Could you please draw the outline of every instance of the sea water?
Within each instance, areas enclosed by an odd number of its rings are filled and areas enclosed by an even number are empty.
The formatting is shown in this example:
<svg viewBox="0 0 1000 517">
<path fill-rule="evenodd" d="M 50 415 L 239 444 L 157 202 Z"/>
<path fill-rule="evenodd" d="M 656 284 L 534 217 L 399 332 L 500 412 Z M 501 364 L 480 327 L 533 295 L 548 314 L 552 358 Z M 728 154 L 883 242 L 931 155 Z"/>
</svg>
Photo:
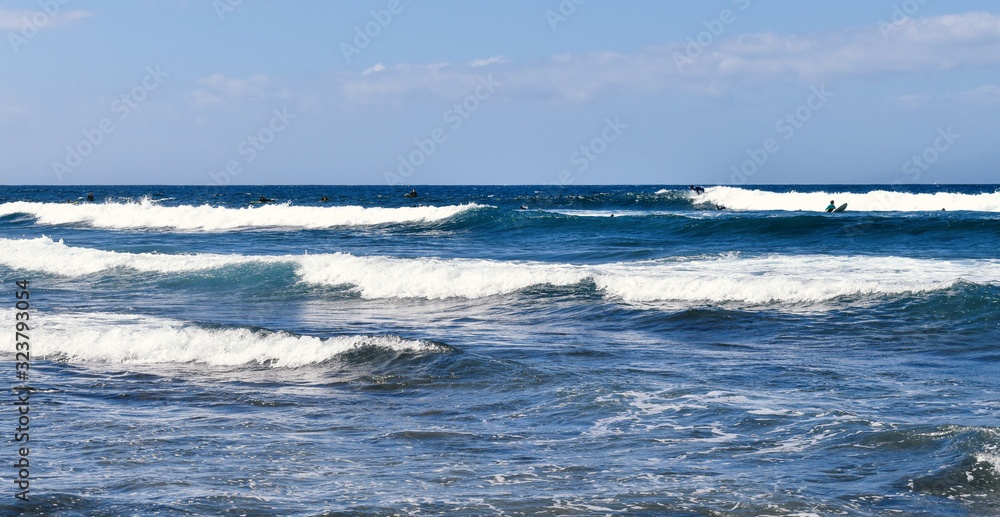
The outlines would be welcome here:
<svg viewBox="0 0 1000 517">
<path fill-rule="evenodd" d="M 2 321 L 9 332 L 0 373 L 9 387 L 0 421 L 6 440 L 1 514 L 81 516 L 166 515 L 322 516 L 345 515 L 928 515 L 1000 515 L 1000 253 L 1000 192 L 996 186 L 712 186 L 700 195 L 683 186 L 417 186 L 418 198 L 403 198 L 411 187 L 280 186 L 196 187 L 0 187 L 0 273 L 7 299 Z M 30 360 L 15 359 L 16 313 L 29 312 Z M 30 394 L 30 446 L 14 441 L 23 393 Z M 27 281 L 31 309 L 18 310 L 19 281 Z M 21 456 L 30 462 L 27 492 L 18 486 Z M 850 205 L 844 214 L 823 213 L 830 200 Z M 251 204 L 263 195 L 274 203 Z"/>
</svg>

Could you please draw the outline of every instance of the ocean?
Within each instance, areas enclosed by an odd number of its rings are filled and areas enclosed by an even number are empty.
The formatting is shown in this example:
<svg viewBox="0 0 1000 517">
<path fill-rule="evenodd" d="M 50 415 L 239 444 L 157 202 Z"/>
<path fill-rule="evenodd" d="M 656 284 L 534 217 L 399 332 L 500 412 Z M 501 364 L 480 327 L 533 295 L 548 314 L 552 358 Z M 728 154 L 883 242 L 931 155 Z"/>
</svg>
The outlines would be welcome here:
<svg viewBox="0 0 1000 517">
<path fill-rule="evenodd" d="M 3 515 L 454 516 L 632 515 L 641 516 L 1000 516 L 1000 187 L 993 185 L 881 185 L 711 186 L 701 195 L 684 186 L 416 186 L 418 198 L 403 198 L 412 186 L 0 187 L 0 273 L 7 299 L 2 321 L 9 333 L 0 372 L 9 387 L 3 406 Z M 824 213 L 830 201 L 849 204 L 845 213 Z"/>
</svg>

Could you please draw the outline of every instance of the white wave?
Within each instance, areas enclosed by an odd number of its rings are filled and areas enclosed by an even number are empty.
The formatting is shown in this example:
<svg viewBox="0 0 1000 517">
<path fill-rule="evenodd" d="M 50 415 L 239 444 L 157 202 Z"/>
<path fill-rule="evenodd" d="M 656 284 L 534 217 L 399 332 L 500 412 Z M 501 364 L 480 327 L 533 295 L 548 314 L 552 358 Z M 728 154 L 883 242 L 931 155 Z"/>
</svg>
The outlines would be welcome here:
<svg viewBox="0 0 1000 517">
<path fill-rule="evenodd" d="M 943 208 L 949 211 L 967 211 L 1000 212 L 1000 192 L 977 194 L 966 194 L 942 192 L 922 194 L 903 193 L 880 190 L 863 193 L 831 192 L 814 192 L 804 193 L 796 192 L 778 193 L 759 190 L 720 186 L 707 188 L 705 193 L 694 199 L 724 206 L 733 210 L 759 210 L 804 211 L 823 212 L 832 199 L 837 205 L 848 203 L 848 211 L 939 211 Z"/>
<path fill-rule="evenodd" d="M 751 304 L 815 302 L 850 296 L 923 292 L 944 289 L 961 280 L 986 283 L 1000 281 L 1000 260 L 971 260 L 953 261 L 905 258 L 814 255 L 777 255 L 751 258 L 725 258 L 658 265 L 641 274 L 635 274 L 629 267 L 618 266 L 595 278 L 596 284 L 610 294 L 631 302 L 680 301 L 738 302 Z"/>
<path fill-rule="evenodd" d="M 17 202 L 0 204 L 0 217 L 13 214 L 28 214 L 42 224 L 51 225 L 84 224 L 95 227 L 115 229 L 154 228 L 193 231 L 224 231 L 245 228 L 323 228 L 439 221 L 482 205 L 470 204 L 435 207 L 429 206 L 392 208 L 349 206 L 312 207 L 272 204 L 242 208 L 231 208 L 202 205 L 163 206 L 149 199 L 143 199 L 135 202 L 70 204 L 60 203 Z"/>
<path fill-rule="evenodd" d="M 479 259 L 447 259 L 425 258 L 405 259 L 382 257 L 357 257 L 346 254 L 314 255 L 301 257 L 299 273 L 303 282 L 324 285 L 353 285 L 364 298 L 416 298 L 439 299 L 459 297 L 472 299 L 511 293 L 533 286 L 547 285 L 564 286 L 577 284 L 588 279 L 592 274 L 587 268 L 565 264 L 553 264 L 536 262 L 498 261 Z"/>
<path fill-rule="evenodd" d="M 513 293 L 534 286 L 571 286 L 591 281 L 610 298 L 639 303 L 664 301 L 756 304 L 816 302 L 847 296 L 882 295 L 941 290 L 961 281 L 985 284 L 1000 282 L 1000 259 L 946 260 L 856 256 L 810 255 L 780 255 L 745 257 L 735 254 L 590 265 L 478 259 L 402 258 L 372 256 L 358 257 L 346 253 L 270 256 L 194 254 L 189 255 L 137 254 L 77 248 L 44 237 L 27 240 L 0 239 L 0 264 L 17 269 L 73 277 L 121 268 L 145 272 L 172 273 L 204 270 L 254 262 L 292 264 L 301 282 L 327 286 L 348 286 L 365 298 L 464 298 L 473 299 Z"/>
<path fill-rule="evenodd" d="M 151 317 L 99 314 L 77 314 L 73 315 L 38 315 L 39 326 L 34 329 L 32 351 L 40 357 L 64 357 L 71 361 L 124 364 L 200 363 L 218 366 L 234 366 L 257 363 L 277 367 L 296 367 L 323 362 L 343 353 L 366 347 L 375 347 L 399 352 L 422 353 L 438 353 L 448 351 L 441 345 L 425 341 L 404 339 L 396 336 L 349 336 L 325 338 L 298 336 L 283 332 L 265 333 L 242 328 L 208 329 L 178 321 Z"/>
<path fill-rule="evenodd" d="M 125 268 L 143 272 L 174 273 L 212 269 L 252 262 L 274 262 L 280 259 L 263 256 L 220 255 L 206 254 L 172 255 L 149 253 L 125 253 L 68 246 L 62 240 L 54 241 L 46 236 L 33 239 L 0 239 L 0 263 L 16 269 L 44 272 L 57 275 L 75 277 L 120 268 Z"/>
</svg>

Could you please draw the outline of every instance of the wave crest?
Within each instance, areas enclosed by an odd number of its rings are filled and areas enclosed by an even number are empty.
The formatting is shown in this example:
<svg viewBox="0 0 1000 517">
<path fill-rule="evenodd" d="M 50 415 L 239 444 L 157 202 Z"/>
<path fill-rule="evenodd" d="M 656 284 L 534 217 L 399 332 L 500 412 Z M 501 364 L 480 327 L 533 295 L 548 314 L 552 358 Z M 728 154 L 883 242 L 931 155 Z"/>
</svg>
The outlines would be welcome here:
<svg viewBox="0 0 1000 517">
<path fill-rule="evenodd" d="M 33 352 L 48 358 L 64 358 L 70 361 L 96 362 L 118 364 L 200 363 L 216 366 L 264 365 L 279 368 L 291 368 L 324 362 L 346 353 L 370 347 L 401 353 L 441 353 L 451 351 L 447 346 L 427 341 L 406 339 L 396 336 L 368 336 L 360 335 L 323 338 L 279 332 L 254 331 L 246 328 L 209 329 L 177 321 L 158 318 L 97 314 L 51 316 L 38 330 Z"/>
<path fill-rule="evenodd" d="M 934 193 L 907 193 L 878 190 L 862 193 L 838 192 L 773 192 L 733 187 L 718 186 L 707 188 L 705 194 L 696 197 L 695 200 L 721 205 L 733 210 L 788 211 L 804 211 L 823 212 L 831 199 L 838 204 L 848 203 L 848 211 L 939 211 L 943 209 L 950 211 L 967 211 L 1000 212 L 1000 192 L 976 194 L 967 194 L 940 192 Z"/>
<path fill-rule="evenodd" d="M 607 297 L 631 303 L 662 302 L 756 304 L 818 302 L 849 296 L 889 295 L 943 290 L 961 282 L 1000 284 L 1000 259 L 943 260 L 884 257 L 815 255 L 773 255 L 752 257 L 730 254 L 589 265 L 459 258 L 401 258 L 370 256 L 358 257 L 346 253 L 270 256 L 193 254 L 189 255 L 137 254 L 78 248 L 45 237 L 27 240 L 0 239 L 0 264 L 19 269 L 73 277 L 120 269 L 171 274 L 217 269 L 232 265 L 252 263 L 292 265 L 301 283 L 333 287 L 346 286 L 364 298 L 473 299 L 514 293 L 530 287 L 545 286 L 565 287 L 589 283 L 605 293 Z"/>
<path fill-rule="evenodd" d="M 314 207 L 283 204 L 269 204 L 256 207 L 232 208 L 203 205 L 165 206 L 145 198 L 139 201 L 78 204 L 26 202 L 21 201 L 0 204 L 0 217 L 15 214 L 26 214 L 47 225 L 69 225 L 78 224 L 111 229 L 128 229 L 147 228 L 192 231 L 225 231 L 249 228 L 293 228 L 318 229 L 351 226 L 433 222 L 449 218 L 466 211 L 485 207 L 474 203 L 439 207 L 425 206 L 390 208 L 351 206 Z"/>
</svg>

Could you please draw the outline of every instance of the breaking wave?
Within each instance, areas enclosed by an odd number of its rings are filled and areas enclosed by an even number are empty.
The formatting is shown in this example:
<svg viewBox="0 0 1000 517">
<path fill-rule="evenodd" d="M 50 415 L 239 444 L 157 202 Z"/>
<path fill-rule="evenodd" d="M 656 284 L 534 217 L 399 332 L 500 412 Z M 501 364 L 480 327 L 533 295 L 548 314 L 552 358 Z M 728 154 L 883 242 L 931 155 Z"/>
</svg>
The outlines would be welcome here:
<svg viewBox="0 0 1000 517">
<path fill-rule="evenodd" d="M 324 362 L 346 353 L 362 349 L 372 348 L 401 353 L 443 353 L 452 350 L 445 345 L 427 341 L 407 339 L 396 336 L 366 336 L 360 335 L 323 338 L 243 328 L 207 328 L 184 322 L 154 317 L 101 314 L 73 314 L 41 317 L 42 324 L 34 330 L 32 352 L 42 357 L 74 361 L 125 364 L 198 363 L 216 366 L 235 366 L 253 364 L 279 368 L 291 368 Z"/>
<path fill-rule="evenodd" d="M 454 258 L 401 258 L 378 256 L 356 256 L 345 253 L 310 255 L 250 255 L 126 253 L 75 247 L 43 237 L 23 240 L 0 239 L 0 264 L 16 269 L 72 277 L 108 272 L 134 271 L 167 274 L 217 270 L 240 264 L 292 265 L 300 283 L 347 288 L 364 298 L 473 299 L 513 293 L 530 287 L 592 285 L 612 299 L 628 302 L 654 302 L 659 301 L 757 304 L 815 302 L 850 296 L 884 295 L 942 290 L 961 282 L 995 285 L 1000 281 L 1000 259 L 941 260 L 888 257 L 820 255 L 773 255 L 745 257 L 737 253 L 586 265 L 562 263 Z"/>
<path fill-rule="evenodd" d="M 950 211 L 967 211 L 1000 212 L 1000 192 L 972 194 L 942 192 L 930 193 L 911 193 L 876 190 L 862 193 L 840 192 L 777 192 L 721 186 L 707 188 L 703 195 L 690 194 L 692 201 L 716 204 L 735 210 L 824 211 L 830 200 L 834 200 L 836 204 L 848 203 L 848 211 L 939 211 L 943 209 Z"/>
<path fill-rule="evenodd" d="M 463 212 L 484 207 L 473 203 L 440 207 L 422 206 L 393 208 L 350 206 L 317 207 L 282 204 L 268 204 L 256 207 L 232 208 L 203 205 L 164 206 L 147 198 L 132 202 L 118 202 L 78 204 L 26 202 L 21 201 L 0 204 L 0 217 L 17 214 L 25 214 L 36 219 L 38 223 L 50 225 L 87 225 L 99 228 L 116 229 L 129 229 L 146 228 L 191 231 L 225 231 L 250 228 L 294 228 L 317 229 L 338 227 L 431 222 L 447 219 Z"/>
</svg>

